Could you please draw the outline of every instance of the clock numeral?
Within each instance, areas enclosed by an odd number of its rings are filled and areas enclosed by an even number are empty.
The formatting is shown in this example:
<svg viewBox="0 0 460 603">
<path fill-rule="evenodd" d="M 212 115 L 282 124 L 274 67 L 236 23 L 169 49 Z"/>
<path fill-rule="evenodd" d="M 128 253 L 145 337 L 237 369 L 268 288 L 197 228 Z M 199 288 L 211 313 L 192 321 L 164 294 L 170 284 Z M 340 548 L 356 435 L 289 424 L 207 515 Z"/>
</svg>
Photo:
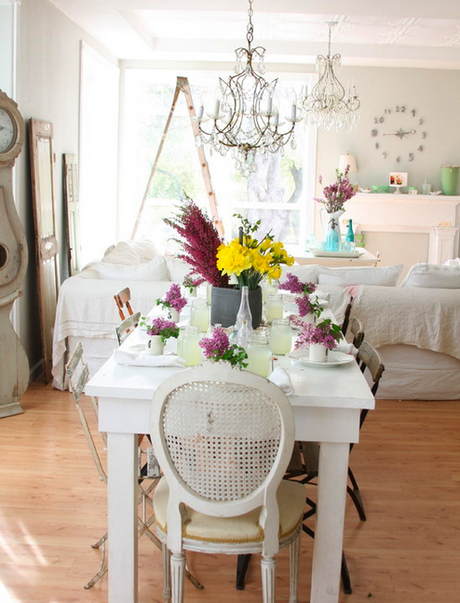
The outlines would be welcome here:
<svg viewBox="0 0 460 603">
<path fill-rule="evenodd" d="M 371 132 L 371 136 L 374 137 L 376 137 L 378 135 L 378 131 L 377 129 L 373 129 Z"/>
<path fill-rule="evenodd" d="M 417 110 L 413 109 L 411 111 L 412 116 L 415 117 L 416 111 Z"/>
<path fill-rule="evenodd" d="M 379 144 L 377 141 L 375 144 L 375 149 L 379 149 Z"/>
<path fill-rule="evenodd" d="M 399 163 L 401 162 L 401 158 L 399 155 L 396 159 L 396 162 Z"/>
<path fill-rule="evenodd" d="M 382 153 L 384 159 L 388 158 L 387 157 L 387 153 L 385 152 Z"/>
<path fill-rule="evenodd" d="M 405 113 L 406 111 L 406 106 L 402 105 L 404 106 L 396 106 L 396 112 L 398 112 Z"/>
<path fill-rule="evenodd" d="M 427 132 L 425 131 L 423 132 L 422 133 L 422 137 L 423 139 L 427 137 Z"/>
<path fill-rule="evenodd" d="M 375 124 L 384 123 L 384 117 L 382 117 L 376 118 L 378 117 L 374 118 L 374 122 Z"/>
<path fill-rule="evenodd" d="M 420 126 L 421 125 L 422 125 L 424 121 L 421 117 L 418 122 Z"/>
<path fill-rule="evenodd" d="M 385 109 L 384 112 L 386 114 L 391 114 L 391 110 L 392 112 L 391 108 L 387 108 L 389 109 Z"/>
<path fill-rule="evenodd" d="M 413 153 L 409 153 L 409 161 L 413 161 L 414 159 L 414 155 Z"/>
<path fill-rule="evenodd" d="M 420 145 L 417 150 L 418 151 L 422 152 L 424 149 L 423 145 Z"/>
</svg>

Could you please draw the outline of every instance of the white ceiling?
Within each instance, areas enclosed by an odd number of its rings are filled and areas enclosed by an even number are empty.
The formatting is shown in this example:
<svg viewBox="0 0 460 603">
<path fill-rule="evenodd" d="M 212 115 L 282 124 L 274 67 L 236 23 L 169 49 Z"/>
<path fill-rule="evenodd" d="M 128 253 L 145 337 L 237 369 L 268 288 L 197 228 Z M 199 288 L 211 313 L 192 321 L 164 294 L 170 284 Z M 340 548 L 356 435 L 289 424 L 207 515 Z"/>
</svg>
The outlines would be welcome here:
<svg viewBox="0 0 460 603">
<path fill-rule="evenodd" d="M 332 51 L 341 53 L 343 65 L 386 65 L 443 68 L 460 68 L 460 0 L 253 0 L 254 45 L 263 45 L 267 50 L 267 63 L 312 64 L 317 54 L 327 54 L 327 21 L 338 21 L 332 36 Z M 163 2 L 156 0 L 49 0 L 87 32 L 117 58 L 129 60 L 233 61 L 235 47 L 245 46 L 248 0 L 170 0 Z"/>
</svg>

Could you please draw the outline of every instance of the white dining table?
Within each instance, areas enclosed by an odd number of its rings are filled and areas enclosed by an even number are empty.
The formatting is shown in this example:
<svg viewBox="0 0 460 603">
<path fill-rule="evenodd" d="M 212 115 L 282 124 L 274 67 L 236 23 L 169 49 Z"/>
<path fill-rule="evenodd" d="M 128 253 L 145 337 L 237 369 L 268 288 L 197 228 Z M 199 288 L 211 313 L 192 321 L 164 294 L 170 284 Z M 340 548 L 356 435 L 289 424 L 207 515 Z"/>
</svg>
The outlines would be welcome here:
<svg viewBox="0 0 460 603">
<path fill-rule="evenodd" d="M 288 372 L 295 392 L 289 398 L 294 411 L 296 440 L 321 442 L 320 450 L 315 537 L 311 542 L 313 552 L 310 603 L 337 603 L 339 598 L 341 561 L 342 556 L 349 446 L 359 441 L 359 421 L 361 409 L 374 409 L 375 401 L 364 377 L 354 361 L 343 365 L 322 367 L 309 366 L 285 357 L 281 362 Z M 138 603 L 137 552 L 137 518 L 138 512 L 137 493 L 137 434 L 149 433 L 149 417 L 153 393 L 166 378 L 182 368 L 178 367 L 144 367 L 117 364 L 113 355 L 86 385 L 85 394 L 99 396 L 99 430 L 107 433 L 108 475 L 108 603 Z M 142 340 L 145 335 L 138 327 L 122 345 L 128 347 Z"/>
</svg>

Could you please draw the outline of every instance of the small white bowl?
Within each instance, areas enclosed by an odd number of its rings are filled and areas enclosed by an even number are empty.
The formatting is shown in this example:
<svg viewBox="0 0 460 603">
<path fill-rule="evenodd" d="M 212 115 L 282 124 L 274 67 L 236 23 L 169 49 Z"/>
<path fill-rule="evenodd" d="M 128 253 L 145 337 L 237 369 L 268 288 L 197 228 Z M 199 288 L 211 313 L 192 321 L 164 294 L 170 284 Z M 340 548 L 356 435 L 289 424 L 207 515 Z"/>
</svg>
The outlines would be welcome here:
<svg viewBox="0 0 460 603">
<path fill-rule="evenodd" d="M 442 193 L 442 191 L 432 191 L 431 190 L 430 195 L 441 195 Z"/>
</svg>

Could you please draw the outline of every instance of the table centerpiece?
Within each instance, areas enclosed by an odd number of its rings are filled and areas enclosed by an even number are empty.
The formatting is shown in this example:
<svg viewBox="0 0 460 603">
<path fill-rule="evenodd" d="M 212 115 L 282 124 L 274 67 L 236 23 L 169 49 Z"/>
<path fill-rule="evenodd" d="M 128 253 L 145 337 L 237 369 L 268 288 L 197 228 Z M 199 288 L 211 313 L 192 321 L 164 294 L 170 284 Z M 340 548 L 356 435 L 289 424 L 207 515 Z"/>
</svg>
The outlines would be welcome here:
<svg viewBox="0 0 460 603">
<path fill-rule="evenodd" d="M 190 265 L 193 273 L 199 275 L 212 285 L 211 312 L 211 323 L 228 327 L 234 325 L 241 300 L 241 288 L 247 285 L 249 292 L 249 303 L 251 311 L 253 328 L 260 326 L 262 315 L 262 290 L 260 286 L 262 279 L 266 278 L 270 281 L 281 277 L 281 264 L 292 265 L 295 259 L 288 255 L 282 243 L 275 240 L 269 231 L 259 240 L 255 235 L 260 226 L 260 220 L 253 224 L 238 214 L 233 215 L 240 219 L 239 236 L 229 243 L 223 241 L 213 223 L 191 199 L 186 199 L 179 207 L 177 215 L 173 218 L 166 218 L 165 222 L 177 232 L 181 237 L 178 241 L 183 251 L 177 256 Z"/>
</svg>

